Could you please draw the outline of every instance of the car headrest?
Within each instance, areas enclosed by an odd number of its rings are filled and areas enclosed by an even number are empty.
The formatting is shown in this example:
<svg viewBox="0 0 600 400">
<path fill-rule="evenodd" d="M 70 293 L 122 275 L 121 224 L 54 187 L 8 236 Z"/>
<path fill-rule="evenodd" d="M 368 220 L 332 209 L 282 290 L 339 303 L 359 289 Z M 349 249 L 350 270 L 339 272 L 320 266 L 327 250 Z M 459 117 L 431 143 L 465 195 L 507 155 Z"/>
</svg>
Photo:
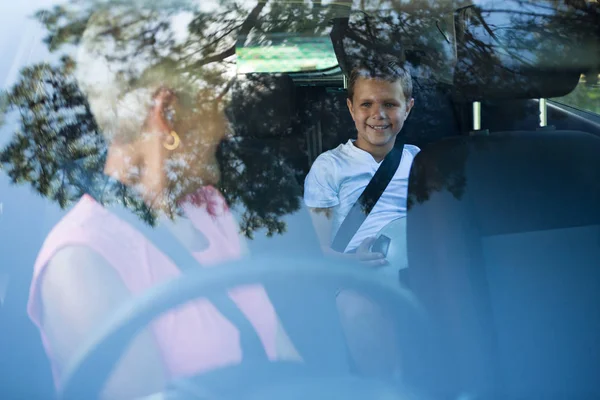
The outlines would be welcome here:
<svg viewBox="0 0 600 400">
<path fill-rule="evenodd" d="M 598 75 L 600 64 L 600 8 L 597 3 L 580 1 L 557 2 L 544 0 L 540 1 L 509 0 L 501 2 L 482 0 L 477 5 L 458 9 L 455 15 L 457 61 L 454 74 L 455 98 L 462 101 L 477 101 L 493 99 L 548 98 L 566 95 L 574 89 L 582 74 Z"/>
<path fill-rule="evenodd" d="M 348 77 L 355 66 L 381 63 L 381 58 L 391 59 L 409 69 L 413 77 L 451 84 L 456 56 L 454 49 L 454 36 L 453 9 L 450 1 L 439 1 L 432 4 L 418 1 L 418 6 L 404 7 L 396 6 L 392 8 L 369 11 L 353 11 L 348 18 L 334 18 L 331 38 L 338 63 L 343 73 Z"/>
</svg>

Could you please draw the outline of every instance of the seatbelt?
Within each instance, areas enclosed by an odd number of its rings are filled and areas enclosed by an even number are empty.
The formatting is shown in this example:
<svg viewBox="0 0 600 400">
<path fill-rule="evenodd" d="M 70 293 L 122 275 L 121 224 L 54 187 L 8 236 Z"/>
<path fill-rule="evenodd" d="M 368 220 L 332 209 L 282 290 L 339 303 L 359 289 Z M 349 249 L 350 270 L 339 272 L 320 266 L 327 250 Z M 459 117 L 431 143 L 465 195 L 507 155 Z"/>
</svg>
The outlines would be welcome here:
<svg viewBox="0 0 600 400">
<path fill-rule="evenodd" d="M 395 147 L 388 153 L 365 189 L 353 206 L 339 228 L 333 241 L 331 248 L 338 252 L 344 252 L 350 242 L 370 213 L 394 176 L 401 162 L 404 146 L 403 144 L 400 148 Z"/>
<path fill-rule="evenodd" d="M 120 210 L 116 215 L 137 229 L 148 240 L 158 249 L 164 253 L 177 267 L 181 271 L 184 276 L 187 270 L 198 268 L 204 268 L 193 256 L 187 248 L 165 227 L 152 227 L 142 221 L 139 217 L 135 215 L 129 210 Z M 206 297 L 219 311 L 225 318 L 238 328 L 240 337 L 240 343 L 243 356 L 253 360 L 268 361 L 268 357 L 261 341 L 253 325 L 241 311 L 233 300 L 228 296 L 226 292 L 219 292 Z"/>
</svg>

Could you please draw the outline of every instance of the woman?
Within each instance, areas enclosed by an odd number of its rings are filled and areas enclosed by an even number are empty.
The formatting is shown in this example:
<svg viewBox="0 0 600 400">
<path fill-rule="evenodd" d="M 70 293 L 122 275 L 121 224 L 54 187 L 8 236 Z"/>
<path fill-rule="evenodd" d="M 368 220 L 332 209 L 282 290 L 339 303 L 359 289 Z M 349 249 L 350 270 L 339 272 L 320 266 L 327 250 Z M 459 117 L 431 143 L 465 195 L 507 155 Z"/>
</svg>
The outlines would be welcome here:
<svg viewBox="0 0 600 400">
<path fill-rule="evenodd" d="M 214 152 L 228 130 L 219 103 L 207 87 L 197 83 L 197 76 L 179 71 L 169 57 L 155 53 L 133 55 L 131 45 L 118 46 L 111 34 L 117 20 L 134 36 L 152 12 L 125 7 L 111 7 L 110 11 L 97 12 L 89 21 L 78 51 L 76 75 L 99 129 L 105 136 L 109 144 L 104 173 L 135 193 L 143 204 L 158 217 L 204 266 L 242 257 L 243 249 L 237 226 L 223 198 L 213 186 L 220 177 Z M 102 196 L 85 195 L 54 228 L 47 238 L 36 260 L 28 307 L 29 315 L 40 330 L 53 370 L 55 381 L 58 387 L 68 364 L 82 343 L 115 309 L 134 296 L 179 274 L 177 267 L 139 232 L 101 205 Z M 133 398 L 161 391 L 165 382 L 173 378 L 193 375 L 212 369 L 239 363 L 242 357 L 237 329 L 207 300 L 198 300 L 161 316 L 135 340 L 116 368 L 104 390 L 103 397 L 109 399 Z M 270 359 L 299 360 L 299 356 L 281 326 L 265 291 L 259 285 L 234 288 L 229 294 L 254 326 Z"/>
</svg>

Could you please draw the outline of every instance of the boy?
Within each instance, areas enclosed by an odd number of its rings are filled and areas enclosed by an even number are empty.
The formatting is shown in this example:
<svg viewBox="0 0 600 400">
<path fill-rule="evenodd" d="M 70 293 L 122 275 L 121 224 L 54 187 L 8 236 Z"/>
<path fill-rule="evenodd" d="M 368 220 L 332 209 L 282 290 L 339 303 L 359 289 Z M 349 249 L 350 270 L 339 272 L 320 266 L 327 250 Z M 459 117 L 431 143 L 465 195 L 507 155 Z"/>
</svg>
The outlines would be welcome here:
<svg viewBox="0 0 600 400">
<path fill-rule="evenodd" d="M 304 201 L 309 209 L 320 243 L 326 254 L 332 254 L 348 258 L 354 258 L 373 266 L 387 264 L 382 254 L 369 251 L 377 233 L 389 222 L 406 215 L 406 207 L 408 180 L 411 164 L 420 148 L 405 144 L 401 162 L 393 178 L 371 212 L 347 246 L 343 255 L 331 249 L 331 243 L 343 221 L 370 181 L 384 158 L 393 148 L 397 137 L 414 104 L 412 96 L 412 80 L 408 71 L 394 63 L 390 62 L 376 65 L 363 65 L 353 69 L 349 78 L 347 105 L 357 130 L 357 138 L 322 154 L 316 159 L 305 181 Z"/>
</svg>

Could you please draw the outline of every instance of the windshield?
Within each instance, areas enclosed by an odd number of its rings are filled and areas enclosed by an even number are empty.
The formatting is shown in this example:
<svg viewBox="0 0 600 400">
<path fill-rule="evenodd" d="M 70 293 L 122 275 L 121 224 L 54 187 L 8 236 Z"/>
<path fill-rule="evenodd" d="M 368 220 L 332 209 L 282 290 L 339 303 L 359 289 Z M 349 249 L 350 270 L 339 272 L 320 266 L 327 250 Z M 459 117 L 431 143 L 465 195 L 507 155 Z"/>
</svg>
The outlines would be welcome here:
<svg viewBox="0 0 600 400">
<path fill-rule="evenodd" d="M 592 377 L 600 353 L 590 336 L 599 323 L 574 316 L 597 298 L 598 274 L 591 266 L 599 247 L 589 242 L 600 224 L 586 209 L 595 209 L 595 141 L 580 148 L 579 140 L 600 136 L 600 9 L 593 1 L 374 1 L 356 1 L 36 0 L 1 6 L 2 56 L 0 67 L 0 307 L 7 333 L 0 329 L 1 348 L 29 361 L 19 370 L 7 361 L 0 371 L 8 394 L 36 395 L 28 379 L 44 379 L 49 394 L 59 390 L 75 353 L 120 307 L 185 274 L 181 264 L 201 268 L 232 264 L 297 266 L 303 263 L 348 263 L 410 293 L 435 322 L 445 358 L 437 361 L 436 384 L 425 385 L 410 363 L 416 359 L 424 371 L 431 360 L 403 353 L 410 331 L 392 302 L 375 301 L 370 291 L 312 279 L 267 284 L 258 276 L 228 292 L 262 342 L 268 360 L 324 364 L 319 354 L 350 353 L 353 374 L 395 382 L 425 393 L 486 394 L 519 398 L 600 393 Z M 161 392 L 167 383 L 243 363 L 248 330 L 205 298 L 159 316 L 141 333 L 105 388 L 105 398 L 132 398 Z M 570 277 L 563 286 L 558 271 L 541 284 L 522 265 L 555 265 L 574 257 L 590 280 Z M 572 352 L 553 349 L 574 336 L 592 348 L 588 354 L 573 344 Z M 561 310 L 555 318 L 526 324 L 527 312 L 545 316 L 553 306 Z M 556 337 L 536 342 L 535 334 L 556 328 Z M 551 291 L 570 305 L 549 301 Z M 555 186 L 536 176 L 555 175 Z M 516 257 L 538 247 L 531 257 Z M 581 302 L 570 298 L 579 289 Z M 544 352 L 557 350 L 556 360 Z M 553 366 L 531 375 L 545 364 Z"/>
</svg>

